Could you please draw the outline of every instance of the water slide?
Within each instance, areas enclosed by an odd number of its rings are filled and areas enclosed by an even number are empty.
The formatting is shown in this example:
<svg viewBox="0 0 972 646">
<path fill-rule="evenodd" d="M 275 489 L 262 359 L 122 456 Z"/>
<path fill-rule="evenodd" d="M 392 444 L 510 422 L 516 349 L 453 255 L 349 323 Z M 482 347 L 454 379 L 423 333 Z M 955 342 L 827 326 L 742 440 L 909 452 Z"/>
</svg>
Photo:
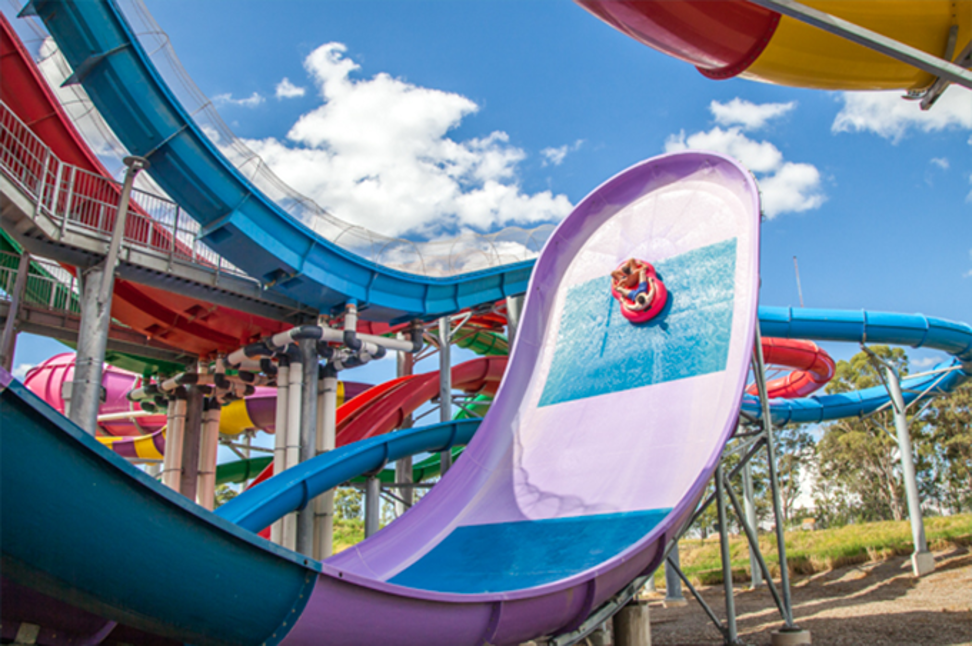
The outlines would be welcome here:
<svg viewBox="0 0 972 646">
<path fill-rule="evenodd" d="M 316 232 L 310 225 L 322 225 L 323 220 L 305 223 L 292 215 L 240 172 L 202 131 L 161 78 L 114 1 L 71 3 L 66 11 L 60 3 L 42 0 L 29 3 L 26 12 L 36 14 L 44 23 L 102 116 L 131 154 L 147 157 L 152 164 L 148 171 L 164 190 L 203 226 L 200 239 L 219 254 L 272 289 L 323 312 L 342 309 L 349 300 L 357 302 L 363 320 L 404 321 L 416 318 L 429 319 L 525 292 L 532 265 L 531 259 L 509 264 L 480 263 L 477 270 L 459 274 L 469 260 L 496 254 L 459 246 L 443 263 L 420 255 L 396 269 L 385 265 L 416 245 L 407 241 L 381 241 L 380 246 L 370 237 L 361 253 L 352 253 Z M 352 243 L 353 234 L 342 239 Z"/>
<path fill-rule="evenodd" d="M 112 317 L 147 336 L 194 354 L 207 355 L 217 351 L 228 352 L 263 335 L 275 333 L 287 328 L 288 324 L 117 278 L 112 303 Z M 0 98 L 21 122 L 39 136 L 58 159 L 91 174 L 91 182 L 79 182 L 79 195 L 75 197 L 81 221 L 88 215 L 83 197 L 98 202 L 116 200 L 120 187 L 94 179 L 112 178 L 76 129 L 5 17 L 0 14 Z M 152 234 L 144 233 L 139 223 L 149 217 L 141 209 L 136 195 L 132 208 L 134 215 L 126 235 L 137 238 L 141 235 L 169 236 L 160 229 L 152 229 Z M 170 240 L 163 238 L 156 246 L 168 249 Z M 112 198 L 104 195 L 105 191 L 114 192 Z"/>
<path fill-rule="evenodd" d="M 325 636 L 332 644 L 384 643 L 392 633 L 401 644 L 515 644 L 534 636 L 570 631 L 632 579 L 658 566 L 665 542 L 690 515 L 733 428 L 744 387 L 756 321 L 759 204 L 752 177 L 728 158 L 702 153 L 681 153 L 647 161 L 612 179 L 581 202 L 558 229 L 537 262 L 504 383 L 464 457 L 406 516 L 353 549 L 320 564 L 272 545 L 168 492 L 83 434 L 13 384 L 3 392 L 5 428 L 19 429 L 4 437 L 3 485 L 30 493 L 3 508 L 4 550 L 6 576 L 140 630 L 194 643 L 315 643 Z M 636 327 L 621 316 L 608 288 L 610 271 L 628 256 L 653 262 L 669 288 L 670 302 L 657 320 Z M 137 567 L 97 538 L 107 533 L 124 541 L 135 531 L 143 547 L 164 556 Z M 405 440 L 409 435 L 397 433 L 344 447 L 349 451 Z M 148 537 L 139 528 L 144 518 L 166 519 Z M 311 461 L 285 473 L 279 482 L 315 465 Z M 68 551 L 54 534 L 74 536 Z M 448 444 L 458 424 L 432 447 Z M 269 491 L 276 478 L 251 491 Z M 77 478 L 95 487 L 71 486 Z M 234 604 L 223 601 L 232 589 Z"/>
<path fill-rule="evenodd" d="M 578 4 L 619 31 L 652 48 L 696 66 L 701 75 L 716 80 L 738 77 L 790 86 L 838 90 L 924 90 L 936 79 L 932 74 L 748 0 L 688 0 L 680 2 L 665 0 L 575 0 Z M 873 31 L 937 57 L 944 56 L 950 60 L 970 41 L 972 34 L 972 2 L 965 0 L 802 0 L 800 3 Z M 950 28 L 956 29 L 950 50 Z"/>
</svg>

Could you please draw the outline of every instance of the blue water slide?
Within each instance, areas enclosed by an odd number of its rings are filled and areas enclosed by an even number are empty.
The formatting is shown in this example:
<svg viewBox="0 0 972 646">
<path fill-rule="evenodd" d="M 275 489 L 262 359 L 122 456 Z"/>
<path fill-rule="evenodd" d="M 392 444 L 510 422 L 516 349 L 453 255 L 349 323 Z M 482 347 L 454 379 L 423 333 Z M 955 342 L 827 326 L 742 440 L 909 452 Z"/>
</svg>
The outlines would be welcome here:
<svg viewBox="0 0 972 646">
<path fill-rule="evenodd" d="M 936 367 L 932 374 L 902 379 L 903 398 L 907 404 L 927 392 L 927 396 L 949 392 L 972 376 L 972 328 L 967 324 L 915 314 L 902 314 L 856 310 L 835 310 L 773 307 L 761 306 L 759 310 L 760 329 L 762 336 L 827 341 L 899 345 L 943 351 L 953 356 L 953 360 Z M 854 392 L 813 396 L 797 399 L 776 399 L 771 401 L 771 415 L 775 423 L 813 423 L 868 414 L 888 404 L 889 396 L 883 385 Z M 743 399 L 743 409 L 754 416 L 761 416 L 761 410 L 757 399 L 748 395 Z"/>
<path fill-rule="evenodd" d="M 468 443 L 480 425 L 481 419 L 465 419 L 399 431 L 355 442 L 320 455 L 289 469 L 246 491 L 217 509 L 215 513 L 231 522 L 251 531 L 259 531 L 291 511 L 303 508 L 314 497 L 360 475 L 376 473 L 390 462 L 425 452 L 439 452 Z"/>
<path fill-rule="evenodd" d="M 131 154 L 147 157 L 151 163 L 150 173 L 162 188 L 203 226 L 200 238 L 223 257 L 283 294 L 326 312 L 356 301 L 364 319 L 394 321 L 438 316 L 526 291 L 533 260 L 447 277 L 430 277 L 402 272 L 358 257 L 312 231 L 271 200 L 227 160 L 189 115 L 157 71 L 115 3 L 110 0 L 61 1 L 33 0 L 23 12 L 37 15 L 45 24 L 75 72 L 73 78 L 84 86 L 93 103 Z"/>
</svg>

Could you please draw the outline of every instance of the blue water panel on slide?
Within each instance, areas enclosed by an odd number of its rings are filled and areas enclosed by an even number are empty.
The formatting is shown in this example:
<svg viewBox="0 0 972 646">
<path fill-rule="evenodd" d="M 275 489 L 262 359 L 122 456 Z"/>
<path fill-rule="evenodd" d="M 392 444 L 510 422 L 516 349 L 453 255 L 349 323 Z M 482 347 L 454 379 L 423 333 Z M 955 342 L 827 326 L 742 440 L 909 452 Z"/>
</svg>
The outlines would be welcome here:
<svg viewBox="0 0 972 646">
<path fill-rule="evenodd" d="M 668 302 L 657 318 L 643 324 L 633 324 L 622 316 L 619 305 L 610 292 L 610 276 L 599 277 L 568 289 L 552 365 L 539 404 L 545 406 L 721 371 L 726 367 L 732 325 L 736 253 L 736 239 L 732 238 L 654 263 L 657 273 L 668 289 Z"/>
<path fill-rule="evenodd" d="M 487 593 L 526 589 L 566 578 L 595 566 L 613 557 L 649 533 L 672 510 L 657 509 L 632 512 L 499 523 L 458 527 L 427 554 L 391 579 L 390 583 L 413 588 L 463 594 Z"/>
</svg>

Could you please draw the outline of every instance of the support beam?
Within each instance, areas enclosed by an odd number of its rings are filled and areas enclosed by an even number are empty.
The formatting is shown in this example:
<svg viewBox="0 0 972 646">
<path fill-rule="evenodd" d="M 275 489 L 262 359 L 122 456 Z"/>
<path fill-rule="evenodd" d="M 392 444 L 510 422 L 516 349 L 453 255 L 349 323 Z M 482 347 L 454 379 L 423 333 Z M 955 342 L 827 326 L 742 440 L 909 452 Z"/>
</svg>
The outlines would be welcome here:
<svg viewBox="0 0 972 646">
<path fill-rule="evenodd" d="M 282 473 L 286 467 L 286 458 L 288 419 L 289 385 L 289 357 L 282 355 L 278 357 L 278 364 L 276 380 L 277 388 L 275 419 L 274 456 L 273 462 L 275 475 Z M 271 541 L 279 545 L 283 545 L 283 527 L 284 523 L 282 519 L 273 523 L 271 527 Z"/>
<path fill-rule="evenodd" d="M 507 330 L 508 344 L 511 350 L 513 346 L 519 327 L 524 299 L 523 295 L 507 297 L 506 301 L 507 313 Z"/>
<path fill-rule="evenodd" d="M 364 501 L 365 511 L 364 534 L 366 539 L 379 530 L 380 524 L 381 490 L 381 480 L 375 475 L 371 475 L 367 477 Z"/>
<path fill-rule="evenodd" d="M 742 477 L 743 497 L 746 521 L 753 530 L 757 532 L 758 522 L 756 511 L 754 489 L 753 485 L 751 463 L 747 461 L 743 466 L 742 471 Z M 749 549 L 750 561 L 751 589 L 755 589 L 763 585 L 762 571 L 759 566 L 758 560 L 757 549 L 750 545 Z"/>
<path fill-rule="evenodd" d="M 726 612 L 726 632 L 725 642 L 728 646 L 732 646 L 738 643 L 738 634 L 736 620 L 732 577 L 731 560 L 726 509 L 726 499 L 724 491 L 724 477 L 722 461 L 716 468 L 715 477 L 717 513 L 719 528 L 720 545 Z"/>
<path fill-rule="evenodd" d="M 451 422 L 452 410 L 451 349 L 451 322 L 449 316 L 444 316 L 438 320 L 439 356 L 439 378 L 440 422 Z M 451 448 L 439 453 L 441 464 L 441 475 L 444 476 L 452 463 Z"/>
<path fill-rule="evenodd" d="M 183 441 L 180 483 L 180 492 L 192 501 L 196 500 L 198 479 L 204 405 L 204 397 L 202 391 L 198 386 L 192 385 L 187 388 L 186 413 Z"/>
<path fill-rule="evenodd" d="M 411 456 L 397 460 L 395 467 L 395 482 L 400 483 L 413 483 L 413 461 Z M 395 505 L 396 516 L 401 516 L 413 504 L 414 498 L 413 487 L 402 487 L 397 490 L 397 496 L 402 500 L 396 500 Z M 397 357 L 397 364 L 396 377 L 402 377 L 412 375 L 414 371 L 414 357 L 413 353 L 398 352 Z M 400 429 L 411 428 L 413 420 L 411 414 L 403 419 Z"/>
<path fill-rule="evenodd" d="M 218 454 L 219 434 L 219 426 L 221 407 L 218 401 L 214 398 L 206 398 L 204 408 L 203 429 L 200 447 L 197 494 L 197 503 L 211 511 L 215 505 L 215 480 Z"/>
<path fill-rule="evenodd" d="M 673 567 L 668 565 L 669 561 L 676 566 L 680 565 L 679 549 L 677 540 L 669 552 L 665 568 L 666 594 L 664 601 L 665 607 L 678 607 L 687 605 L 687 601 L 683 595 L 681 583 L 681 580 Z"/>
<path fill-rule="evenodd" d="M 647 602 L 633 599 L 621 609 L 613 619 L 613 646 L 651 646 L 651 633 L 649 615 L 649 606 Z"/>
<path fill-rule="evenodd" d="M 111 320 L 110 312 L 118 255 L 125 233 L 131 192 L 134 180 L 139 171 L 148 165 L 147 161 L 138 157 L 126 157 L 124 161 L 127 166 L 120 201 L 115 218 L 113 234 L 105 260 L 85 272 L 83 283 L 81 328 L 79 332 L 72 394 L 71 419 L 89 434 L 94 435 L 97 428 L 97 416 L 101 398 L 103 365 Z"/>
<path fill-rule="evenodd" d="M 884 370 L 886 385 L 892 400 L 892 406 L 900 456 L 902 472 L 905 488 L 914 547 L 911 559 L 914 575 L 918 577 L 934 571 L 935 567 L 933 555 L 929 552 L 922 518 L 920 497 L 918 492 L 908 420 L 897 371 L 884 361 Z"/>
<path fill-rule="evenodd" d="M 336 422 L 338 385 L 337 372 L 330 363 L 324 367 L 324 375 L 321 381 L 319 405 L 320 411 L 317 442 L 317 455 L 333 450 L 336 446 Z M 333 551 L 334 503 L 334 489 L 315 498 L 315 559 L 322 560 L 332 555 Z"/>
<path fill-rule="evenodd" d="M 316 455 L 318 389 L 319 369 L 316 339 L 306 338 L 298 342 L 302 367 L 302 381 L 300 395 L 300 435 L 299 462 L 303 463 Z M 312 503 L 297 513 L 297 528 L 296 551 L 309 556 L 313 556 L 314 548 L 314 521 L 315 509 Z"/>
<path fill-rule="evenodd" d="M 26 286 L 30 265 L 30 254 L 24 251 L 19 258 L 16 277 L 12 288 L 10 292 L 11 300 L 7 316 L 3 328 L 2 337 L 0 337 L 0 365 L 8 372 L 12 371 L 13 360 L 16 346 L 17 326 L 19 320 L 20 306 Z"/>
<path fill-rule="evenodd" d="M 166 441 L 166 451 L 164 455 L 163 467 L 161 476 L 163 484 L 176 491 L 180 492 L 183 438 L 186 414 L 186 390 L 180 387 L 174 394 L 174 399 L 169 400 L 167 428 L 165 435 Z"/>
</svg>

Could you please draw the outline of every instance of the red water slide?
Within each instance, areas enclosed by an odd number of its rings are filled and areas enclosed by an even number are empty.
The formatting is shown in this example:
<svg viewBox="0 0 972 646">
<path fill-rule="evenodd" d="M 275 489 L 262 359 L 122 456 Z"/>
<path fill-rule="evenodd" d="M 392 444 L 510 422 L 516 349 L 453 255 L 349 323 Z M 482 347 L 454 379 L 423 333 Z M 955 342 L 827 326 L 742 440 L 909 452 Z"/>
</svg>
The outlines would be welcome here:
<svg viewBox="0 0 972 646">
<path fill-rule="evenodd" d="M 290 326 L 280 322 L 123 280 L 116 280 L 111 314 L 113 318 L 149 337 L 189 352 L 202 355 L 231 351 L 262 336 L 282 331 Z M 40 73 L 31 57 L 4 16 L 0 13 L 0 98 L 20 120 L 49 146 L 53 154 L 62 161 L 107 179 L 111 176 L 85 142 Z M 132 207 L 134 215 L 126 229 L 126 236 L 158 248 L 167 248 L 171 242 L 168 231 L 157 227 L 139 226 L 149 218 L 136 202 Z M 119 192 L 118 184 L 101 183 L 80 185 L 76 191 Z M 99 201 L 104 201 L 104 196 L 92 196 Z"/>
<path fill-rule="evenodd" d="M 336 446 L 340 447 L 361 440 L 387 433 L 399 427 L 405 419 L 423 404 L 437 396 L 439 391 L 439 372 L 432 372 L 402 377 L 375 386 L 340 407 L 337 412 Z M 495 394 L 506 368 L 508 356 L 489 356 L 474 359 L 452 367 L 452 388 L 471 394 Z M 274 475 L 272 462 L 249 486 L 254 486 Z"/>
</svg>

